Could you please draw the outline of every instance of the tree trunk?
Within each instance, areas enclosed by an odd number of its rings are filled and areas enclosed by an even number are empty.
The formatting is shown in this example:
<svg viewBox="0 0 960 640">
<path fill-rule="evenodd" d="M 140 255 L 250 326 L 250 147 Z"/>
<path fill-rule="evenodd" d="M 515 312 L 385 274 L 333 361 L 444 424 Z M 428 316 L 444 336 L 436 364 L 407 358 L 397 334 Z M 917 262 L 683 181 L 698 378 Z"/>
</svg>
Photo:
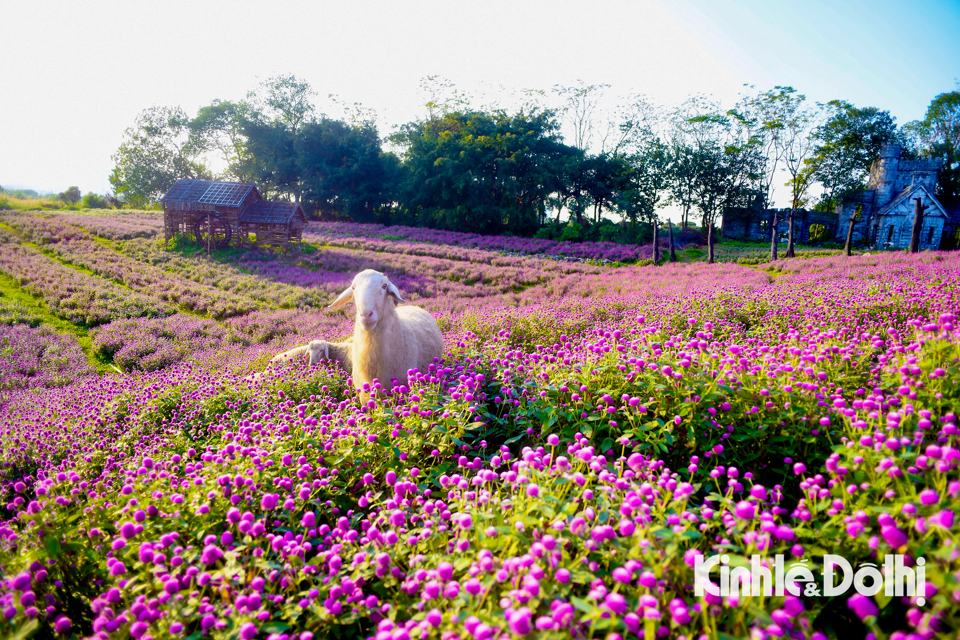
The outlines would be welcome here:
<svg viewBox="0 0 960 640">
<path fill-rule="evenodd" d="M 676 262 L 677 260 L 674 243 L 673 234 L 672 221 L 668 220 L 668 231 L 669 253 L 669 262 Z"/>
<path fill-rule="evenodd" d="M 852 238 L 856 220 L 853 214 L 851 214 L 847 232 L 843 255 L 848 257 L 852 255 Z"/>
<path fill-rule="evenodd" d="M 682 219 L 681 223 L 681 227 L 682 231 L 686 231 L 688 224 L 689 206 L 684 206 Z"/>
<path fill-rule="evenodd" d="M 708 264 L 713 264 L 715 256 L 714 249 L 714 245 L 713 226 L 712 221 L 708 227 L 708 235 L 707 239 L 708 247 Z"/>
<path fill-rule="evenodd" d="M 778 215 L 778 211 L 774 209 L 772 218 L 771 241 L 771 247 L 770 258 L 773 262 L 778 259 L 778 226 L 779 222 Z"/>
<path fill-rule="evenodd" d="M 658 221 L 655 217 L 653 225 L 653 258 L 654 264 L 659 264 L 659 226 Z"/>
<path fill-rule="evenodd" d="M 925 208 L 920 197 L 915 198 L 915 213 L 908 253 L 915 253 L 919 252 L 920 239 L 921 235 L 924 214 Z"/>
<path fill-rule="evenodd" d="M 795 209 L 791 208 L 789 216 L 788 235 L 788 244 L 785 257 L 790 258 L 795 257 L 794 249 L 795 229 L 794 225 Z"/>
</svg>

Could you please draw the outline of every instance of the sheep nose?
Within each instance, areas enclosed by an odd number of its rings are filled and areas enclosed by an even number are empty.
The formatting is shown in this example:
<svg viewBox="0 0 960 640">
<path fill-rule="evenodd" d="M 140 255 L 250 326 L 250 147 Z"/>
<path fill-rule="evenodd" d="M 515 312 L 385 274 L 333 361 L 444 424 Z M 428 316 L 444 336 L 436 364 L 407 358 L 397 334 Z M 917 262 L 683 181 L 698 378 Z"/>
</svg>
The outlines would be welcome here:
<svg viewBox="0 0 960 640">
<path fill-rule="evenodd" d="M 372 318 L 374 314 L 374 310 L 369 310 L 365 315 L 365 317 Z"/>
</svg>

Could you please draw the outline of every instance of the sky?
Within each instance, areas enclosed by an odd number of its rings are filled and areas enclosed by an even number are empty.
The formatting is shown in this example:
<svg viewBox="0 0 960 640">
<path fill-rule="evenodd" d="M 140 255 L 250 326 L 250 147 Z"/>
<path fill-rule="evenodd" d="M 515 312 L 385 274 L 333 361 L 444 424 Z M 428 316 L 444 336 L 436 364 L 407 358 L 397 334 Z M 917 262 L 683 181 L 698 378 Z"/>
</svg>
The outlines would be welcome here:
<svg viewBox="0 0 960 640">
<path fill-rule="evenodd" d="M 960 2 L 860 0 L 639 0 L 541 1 L 327 0 L 215 1 L 2 0 L 0 14 L 4 34 L 0 57 L 0 185 L 56 192 L 76 184 L 82 192 L 109 193 L 113 155 L 140 111 L 155 105 L 180 106 L 190 115 L 215 99 L 239 100 L 268 77 L 293 73 L 319 93 L 318 109 L 336 118 L 342 115 L 326 96 L 375 110 L 382 133 L 426 114 L 422 79 L 436 75 L 489 103 L 524 90 L 578 83 L 609 84 L 608 96 L 638 94 L 669 108 L 696 94 L 710 95 L 730 106 L 748 84 L 760 90 L 791 85 L 813 102 L 839 99 L 889 110 L 899 124 L 922 118 L 933 96 L 959 88 L 960 66 Z"/>
</svg>

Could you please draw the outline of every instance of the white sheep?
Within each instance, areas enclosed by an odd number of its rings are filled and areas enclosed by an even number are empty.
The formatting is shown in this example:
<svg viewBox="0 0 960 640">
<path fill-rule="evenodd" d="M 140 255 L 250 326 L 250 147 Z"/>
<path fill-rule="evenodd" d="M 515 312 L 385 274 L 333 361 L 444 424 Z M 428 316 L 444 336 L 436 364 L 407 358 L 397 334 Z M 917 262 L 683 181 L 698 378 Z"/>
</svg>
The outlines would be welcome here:
<svg viewBox="0 0 960 640">
<path fill-rule="evenodd" d="M 350 352 L 351 339 L 343 343 L 332 343 L 321 340 L 314 340 L 306 345 L 299 346 L 277 355 L 272 358 L 271 363 L 284 363 L 299 359 L 303 359 L 311 365 L 315 365 L 324 360 L 334 360 L 347 369 L 351 369 Z"/>
<path fill-rule="evenodd" d="M 327 308 L 338 309 L 353 300 L 357 310 L 353 337 L 337 344 L 315 339 L 306 348 L 310 355 L 311 363 L 324 359 L 334 359 L 352 372 L 353 385 L 358 389 L 377 378 L 385 390 L 391 390 L 393 378 L 401 385 L 408 381 L 408 370 L 415 369 L 426 372 L 429 366 L 443 355 L 443 339 L 435 320 L 428 312 L 419 307 L 407 306 L 397 307 L 396 302 L 404 302 L 397 287 L 382 273 L 369 269 L 355 275 L 352 284 Z"/>
</svg>

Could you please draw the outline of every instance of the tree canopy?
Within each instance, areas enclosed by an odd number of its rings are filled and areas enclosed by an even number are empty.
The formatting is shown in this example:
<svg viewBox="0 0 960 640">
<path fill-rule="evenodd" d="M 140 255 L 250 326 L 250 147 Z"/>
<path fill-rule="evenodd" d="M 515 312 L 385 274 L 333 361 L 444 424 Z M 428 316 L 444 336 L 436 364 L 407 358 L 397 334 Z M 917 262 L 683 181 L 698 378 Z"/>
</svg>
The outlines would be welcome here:
<svg viewBox="0 0 960 640">
<path fill-rule="evenodd" d="M 783 182 L 790 190 L 792 210 L 803 206 L 815 184 L 823 191 L 820 206 L 831 207 L 848 192 L 864 188 L 871 164 L 884 144 L 901 141 L 908 153 L 943 158 L 945 164 L 939 195 L 948 203 L 960 200 L 960 91 L 941 94 L 932 101 L 925 118 L 899 129 L 889 112 L 873 107 L 858 107 L 841 100 L 812 105 L 792 87 L 780 86 L 764 91 L 749 90 L 728 110 L 712 99 L 696 95 L 671 111 L 653 106 L 641 96 L 627 97 L 611 111 L 600 108 L 609 86 L 586 84 L 527 92 L 521 108 L 473 107 L 472 98 L 441 79 L 426 78 L 424 86 L 429 95 L 426 115 L 382 137 L 369 110 L 334 100 L 347 113 L 340 119 L 319 112 L 312 101 L 317 92 L 293 74 L 269 78 L 238 102 L 214 100 L 191 117 L 178 107 L 151 107 L 139 115 L 117 151 L 111 181 L 117 196 L 128 206 L 150 206 L 180 177 L 256 182 L 267 197 L 301 201 L 309 216 L 365 222 L 402 223 L 436 228 L 530 235 L 566 216 L 581 228 L 619 218 L 622 225 L 657 225 L 659 209 L 669 203 L 681 207 L 685 228 L 691 212 L 699 212 L 702 230 L 711 230 L 728 208 L 770 204 L 773 188 Z"/>
</svg>

